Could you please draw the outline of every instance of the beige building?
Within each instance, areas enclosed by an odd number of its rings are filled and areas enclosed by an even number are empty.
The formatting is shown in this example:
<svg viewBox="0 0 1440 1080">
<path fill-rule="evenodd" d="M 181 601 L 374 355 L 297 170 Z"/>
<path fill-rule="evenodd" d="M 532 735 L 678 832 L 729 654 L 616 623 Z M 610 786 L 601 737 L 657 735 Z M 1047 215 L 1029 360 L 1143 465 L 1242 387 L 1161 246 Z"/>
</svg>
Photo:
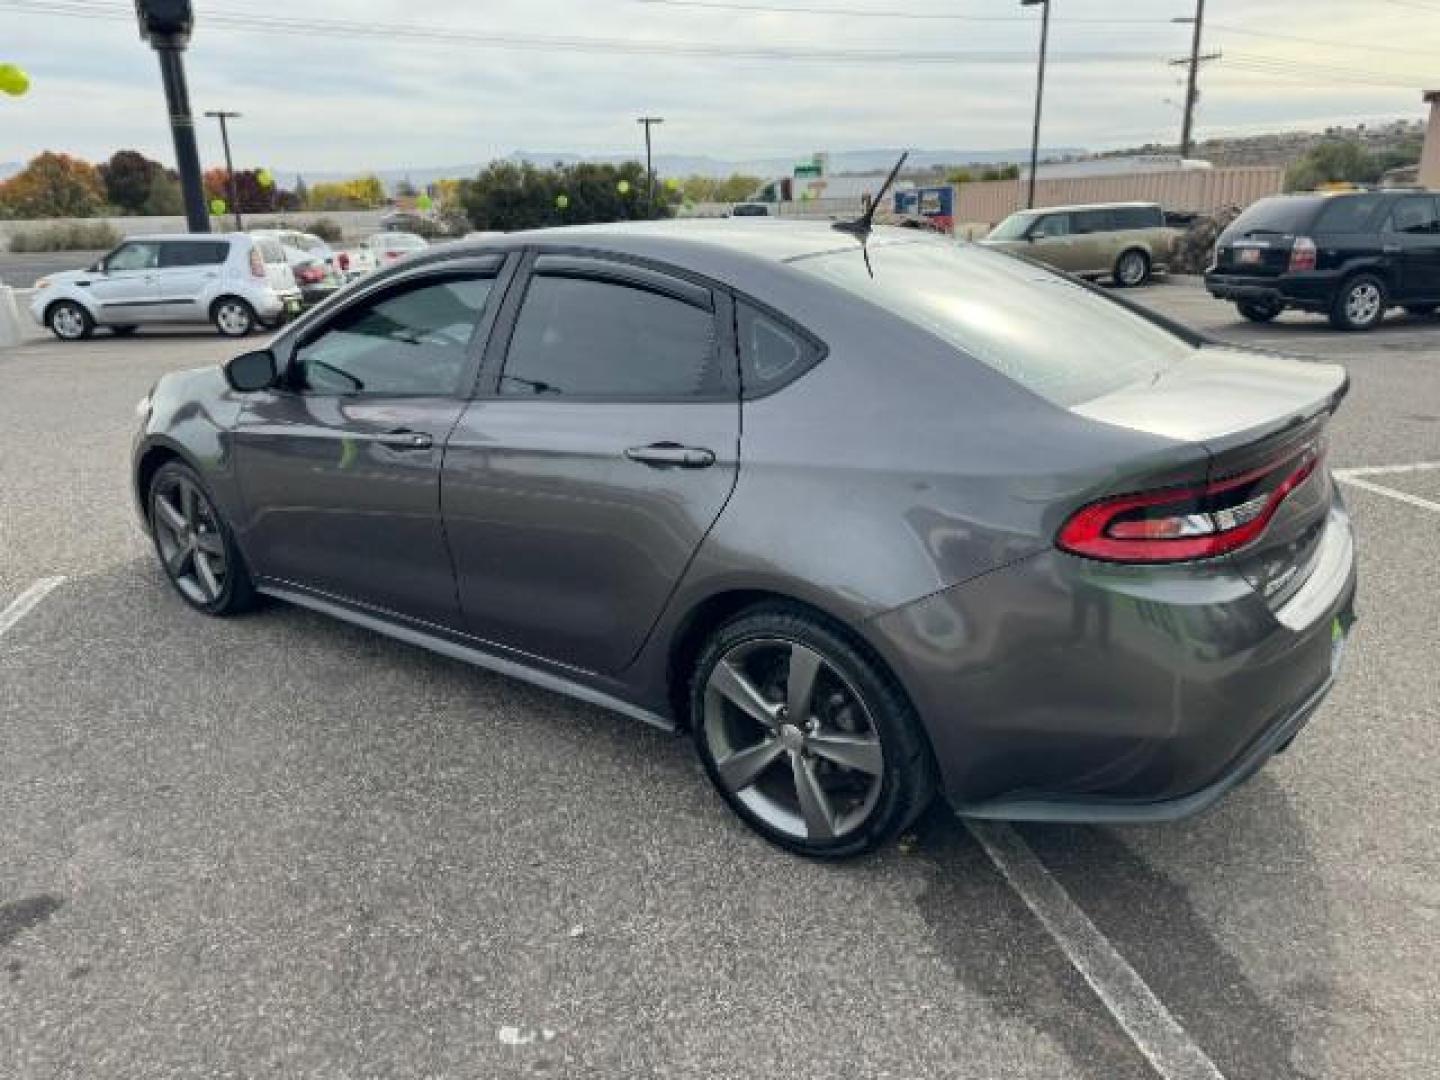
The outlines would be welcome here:
<svg viewBox="0 0 1440 1080">
<path fill-rule="evenodd" d="M 1421 186 L 1431 189 L 1440 189 L 1440 90 L 1431 90 L 1424 93 L 1424 99 L 1430 106 L 1430 114 L 1419 171 L 1418 180 Z"/>
</svg>

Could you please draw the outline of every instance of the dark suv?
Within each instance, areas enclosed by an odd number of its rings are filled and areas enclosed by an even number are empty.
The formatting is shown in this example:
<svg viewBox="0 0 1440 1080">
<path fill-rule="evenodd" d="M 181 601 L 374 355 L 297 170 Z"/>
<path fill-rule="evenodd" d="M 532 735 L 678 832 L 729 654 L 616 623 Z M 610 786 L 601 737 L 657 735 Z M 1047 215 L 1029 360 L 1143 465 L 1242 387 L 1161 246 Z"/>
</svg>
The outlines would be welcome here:
<svg viewBox="0 0 1440 1080">
<path fill-rule="evenodd" d="M 1400 306 L 1415 314 L 1431 314 L 1440 306 L 1440 197 L 1413 190 L 1274 196 L 1254 203 L 1221 234 L 1205 282 L 1213 297 L 1234 301 L 1243 317 L 1265 323 L 1290 308 L 1327 314 L 1337 328 L 1366 331 L 1379 324 L 1389 306 Z"/>
</svg>

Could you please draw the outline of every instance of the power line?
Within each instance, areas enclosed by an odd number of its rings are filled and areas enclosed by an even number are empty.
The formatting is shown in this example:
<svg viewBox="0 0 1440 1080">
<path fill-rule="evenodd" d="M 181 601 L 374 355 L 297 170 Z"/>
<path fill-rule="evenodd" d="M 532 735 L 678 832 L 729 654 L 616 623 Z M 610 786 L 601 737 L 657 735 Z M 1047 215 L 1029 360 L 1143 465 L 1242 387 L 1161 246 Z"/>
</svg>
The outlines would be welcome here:
<svg viewBox="0 0 1440 1080">
<path fill-rule="evenodd" d="M 1205 29 L 1225 34 L 1294 42 L 1350 51 L 1380 52 L 1422 56 L 1433 58 L 1436 54 L 1437 49 L 1423 49 L 1394 45 L 1372 44 L 1362 44 L 1331 39 L 1310 37 L 1269 31 L 1262 31 L 1207 21 Z"/>
<path fill-rule="evenodd" d="M 1034 21 L 1022 15 L 983 15 L 942 12 L 898 11 L 838 6 L 784 6 L 756 3 L 733 2 L 729 0 L 632 0 L 637 3 L 680 8 L 758 14 L 815 15 L 835 17 L 880 18 L 888 20 L 918 20 L 1017 23 Z M 1166 18 L 1073 18 L 1057 18 L 1051 21 L 1076 24 L 1113 25 L 1166 25 L 1172 21 Z"/>
</svg>

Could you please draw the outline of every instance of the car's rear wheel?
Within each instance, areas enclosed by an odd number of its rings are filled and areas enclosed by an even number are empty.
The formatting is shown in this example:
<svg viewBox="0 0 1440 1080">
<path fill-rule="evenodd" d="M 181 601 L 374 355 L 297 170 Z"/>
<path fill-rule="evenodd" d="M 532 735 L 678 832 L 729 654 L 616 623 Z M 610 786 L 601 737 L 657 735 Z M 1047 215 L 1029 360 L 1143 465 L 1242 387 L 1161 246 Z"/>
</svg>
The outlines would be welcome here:
<svg viewBox="0 0 1440 1080">
<path fill-rule="evenodd" d="M 193 470 L 178 461 L 161 466 L 151 481 L 148 504 L 151 529 L 158 557 L 170 581 L 182 598 L 195 609 L 211 615 L 231 615 L 254 607 L 256 593 L 231 531 Z"/>
<path fill-rule="evenodd" d="M 231 337 L 243 337 L 252 332 L 259 324 L 259 320 L 254 310 L 248 302 L 236 297 L 223 297 L 215 302 L 211 314 L 213 322 L 220 334 Z"/>
<path fill-rule="evenodd" d="M 862 854 L 890 840 L 927 806 L 935 791 L 934 768 L 927 742 L 907 698 L 891 676 L 839 628 L 800 609 L 777 605 L 753 609 L 727 622 L 714 633 L 699 657 L 691 687 L 691 723 L 697 750 L 710 780 L 739 817 L 772 843 L 807 856 L 835 858 Z"/>
<path fill-rule="evenodd" d="M 1123 253 L 1118 259 L 1113 272 L 1113 280 L 1118 286 L 1127 288 L 1140 286 L 1149 278 L 1151 266 L 1149 257 L 1141 250 L 1133 249 Z"/>
<path fill-rule="evenodd" d="M 1383 318 L 1388 302 L 1385 284 L 1381 279 L 1371 274 L 1360 274 L 1347 280 L 1335 297 L 1329 315 L 1332 325 L 1340 329 L 1356 331 L 1370 330 L 1379 324 Z"/>
<path fill-rule="evenodd" d="M 1241 301 L 1236 304 L 1239 314 L 1249 321 L 1259 323 L 1267 323 L 1275 319 L 1284 309 L 1284 304 L 1276 301 Z"/>
<path fill-rule="evenodd" d="M 94 321 L 84 307 L 72 301 L 59 301 L 49 308 L 46 315 L 47 325 L 58 339 L 69 341 L 81 340 L 90 337 L 94 329 Z"/>
</svg>

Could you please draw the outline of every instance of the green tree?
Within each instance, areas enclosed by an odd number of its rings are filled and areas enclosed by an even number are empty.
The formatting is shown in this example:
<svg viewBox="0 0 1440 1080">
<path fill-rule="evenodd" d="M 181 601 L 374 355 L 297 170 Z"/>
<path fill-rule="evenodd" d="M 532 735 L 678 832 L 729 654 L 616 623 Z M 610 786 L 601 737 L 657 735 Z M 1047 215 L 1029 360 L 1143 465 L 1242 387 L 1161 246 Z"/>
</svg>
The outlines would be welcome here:
<svg viewBox="0 0 1440 1080">
<path fill-rule="evenodd" d="M 0 185 L 0 216 L 23 218 L 88 217 L 99 215 L 104 210 L 105 190 L 99 171 L 89 163 L 71 156 L 47 151 L 33 158 L 22 170 Z"/>
<path fill-rule="evenodd" d="M 968 168 L 960 168 L 950 171 L 946 176 L 946 183 L 958 186 L 967 183 L 973 182 L 976 178 L 974 174 Z"/>
<path fill-rule="evenodd" d="M 145 215 L 160 216 L 177 216 L 185 213 L 183 195 L 177 174 L 167 169 L 162 169 L 152 180 L 144 202 L 138 212 Z"/>
<path fill-rule="evenodd" d="M 1293 163 L 1287 171 L 1285 183 L 1287 190 L 1312 190 L 1326 183 L 1341 182 L 1370 183 L 1378 179 L 1383 169 L 1380 163 L 1366 151 L 1358 141 L 1343 139 L 1327 139 L 1313 148 Z"/>
<path fill-rule="evenodd" d="M 123 213 L 132 214 L 143 213 L 156 179 L 166 173 L 163 165 L 134 150 L 121 150 L 112 155 L 108 161 L 97 166 L 103 181 L 108 202 Z"/>
</svg>

